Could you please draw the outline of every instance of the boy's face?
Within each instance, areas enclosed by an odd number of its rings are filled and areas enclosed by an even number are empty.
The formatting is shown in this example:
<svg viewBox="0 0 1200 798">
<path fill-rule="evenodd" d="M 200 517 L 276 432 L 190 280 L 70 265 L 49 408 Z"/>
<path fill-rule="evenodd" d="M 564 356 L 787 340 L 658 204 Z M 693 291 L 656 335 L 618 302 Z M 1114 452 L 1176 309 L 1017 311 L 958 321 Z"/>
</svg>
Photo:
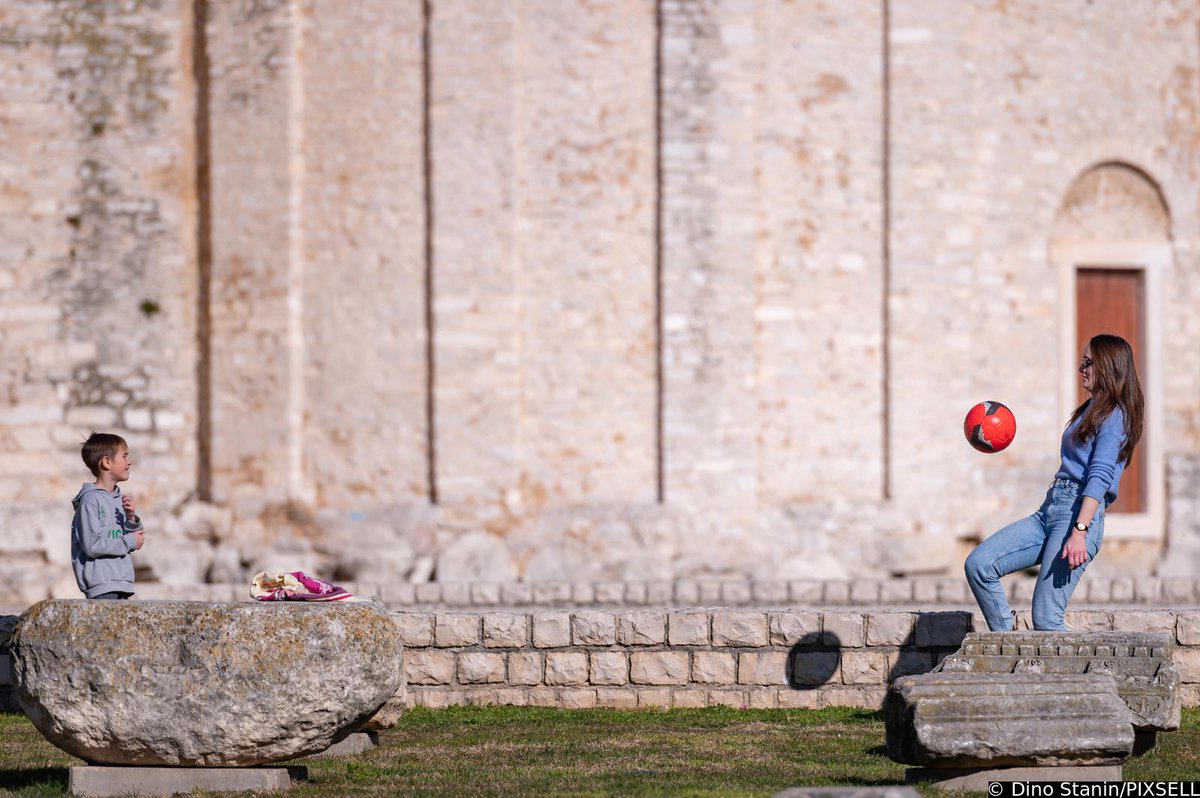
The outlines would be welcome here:
<svg viewBox="0 0 1200 798">
<path fill-rule="evenodd" d="M 107 456 L 101 459 L 100 466 L 101 470 L 110 472 L 117 482 L 128 480 L 132 464 L 127 447 L 121 446 L 116 455 L 112 457 Z"/>
</svg>

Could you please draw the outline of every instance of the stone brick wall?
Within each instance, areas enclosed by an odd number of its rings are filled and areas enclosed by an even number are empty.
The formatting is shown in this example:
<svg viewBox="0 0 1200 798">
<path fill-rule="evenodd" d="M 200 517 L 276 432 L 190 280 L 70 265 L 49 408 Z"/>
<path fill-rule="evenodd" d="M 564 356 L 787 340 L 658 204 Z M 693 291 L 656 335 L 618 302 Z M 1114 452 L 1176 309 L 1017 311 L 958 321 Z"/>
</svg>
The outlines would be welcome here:
<svg viewBox="0 0 1200 798">
<path fill-rule="evenodd" d="M 1200 455 L 1180 452 L 1169 458 L 1166 471 L 1168 487 L 1168 509 L 1170 536 L 1159 572 L 1165 575 L 1186 577 L 1200 570 Z"/>
<path fill-rule="evenodd" d="M 0 38 L 0 80 L 6 88 L 0 164 L 0 243 L 0 442 L 7 456 L 0 472 L 0 591 L 15 597 L 69 579 L 69 500 L 89 476 L 79 457 L 80 445 L 91 429 L 119 430 L 130 442 L 140 497 L 146 506 L 167 506 L 194 489 L 196 477 L 195 311 L 193 85 L 186 64 L 191 3 L 166 0 L 150 3 L 96 1 L 7 3 Z"/>
<path fill-rule="evenodd" d="M 881 3 L 853 2 L 835 5 L 664 1 L 662 5 L 663 300 L 665 489 L 668 505 L 676 505 L 691 518 L 690 537 L 677 543 L 682 570 L 698 570 L 718 561 L 761 578 L 794 575 L 844 576 L 852 567 L 838 551 L 837 537 L 852 526 L 864 566 L 883 552 L 875 542 L 882 486 L 881 190 L 882 104 Z"/>
<path fill-rule="evenodd" d="M 576 707 L 692 707 L 720 705 L 761 708 L 879 707 L 892 678 L 931 670 L 945 655 L 956 650 L 967 632 L 985 626 L 969 612 L 847 610 L 777 611 L 688 608 L 617 611 L 467 612 L 400 612 L 393 615 L 404 636 L 409 705 L 438 707 L 462 703 Z M 1087 610 L 1068 613 L 1068 625 L 1078 630 L 1165 631 L 1175 633 L 1184 705 L 1200 705 L 1200 610 Z M 1022 629 L 1029 626 L 1028 613 L 1018 613 Z"/>
<path fill-rule="evenodd" d="M 244 583 L 256 569 L 300 569 L 376 584 L 484 582 L 659 583 L 679 577 L 754 581 L 956 573 L 970 542 L 1035 507 L 1054 467 L 1061 423 L 1060 297 L 1051 244 L 1151 238 L 1171 249 L 1151 327 L 1162 340 L 1162 373 L 1153 376 L 1167 476 L 1167 526 L 1137 540 L 1109 540 L 1094 575 L 1148 577 L 1171 539 L 1173 564 L 1194 560 L 1189 499 L 1200 432 L 1200 278 L 1200 114 L 1195 2 L 1085 4 L 920 2 L 765 3 L 752 0 L 603 0 L 596 3 L 336 0 L 28 0 L 8 5 L 0 32 L 0 78 L 8 88 L 0 165 L 0 440 L 8 454 L 0 471 L 0 594 L 18 604 L 73 590 L 68 561 L 69 498 L 84 478 L 77 443 L 94 427 L 129 437 L 150 542 L 139 558 L 140 581 Z M 982 398 L 1006 400 L 1021 419 L 1017 443 L 1002 456 L 982 458 L 961 442 L 958 419 Z M 1109 163 L 1134 181 L 1115 203 L 1095 198 L 1096 167 Z"/>
<path fill-rule="evenodd" d="M 1166 198 L 1173 240 L 1196 240 L 1196 191 L 1184 187 L 1193 171 L 1176 117 L 1195 115 L 1195 101 L 1174 111 L 1180 78 L 1174 56 L 1187 46 L 1182 32 L 1168 33 L 1180 13 L 1191 16 L 1185 5 L 1143 5 L 1114 28 L 1113 6 L 1046 6 L 1025 2 L 982 9 L 950 1 L 892 4 L 892 249 L 891 348 L 894 372 L 912 376 L 895 382 L 892 408 L 896 501 L 909 507 L 934 504 L 923 520 L 948 531 L 961 523 L 957 502 L 929 502 L 929 497 L 968 494 L 991 507 L 967 523 L 980 534 L 999 527 L 993 520 L 1016 512 L 1018 495 L 1037 495 L 1056 464 L 1058 437 L 1069 408 L 1060 405 L 1056 389 L 1061 371 L 1071 366 L 1057 355 L 1060 295 L 1047 241 L 1069 190 L 1092 166 L 1109 161 L 1129 163 L 1144 171 Z M 948 412 L 940 397 L 1011 397 L 1021 422 L 1017 449 L 998 463 L 960 448 L 951 435 L 931 435 Z M 1181 304 L 1172 303 L 1161 321 L 1167 379 L 1161 396 L 1169 418 L 1165 446 L 1180 452 L 1195 447 L 1195 416 L 1182 413 L 1178 368 L 1197 359 L 1182 348 Z M 1164 291 L 1192 295 L 1195 252 L 1191 243 L 1177 251 Z M 1145 72 L 1125 77 L 1122 61 L 1145 56 Z M 1124 239 L 1124 229 L 1112 228 L 1087 240 Z M 1028 26 L 1037 24 L 1045 46 L 1029 46 Z M 1158 113 L 1144 114 L 1151 96 L 1167 100 Z M 918 344 L 937 330 L 936 351 Z M 1117 99 L 1108 87 L 1130 79 Z"/>
</svg>

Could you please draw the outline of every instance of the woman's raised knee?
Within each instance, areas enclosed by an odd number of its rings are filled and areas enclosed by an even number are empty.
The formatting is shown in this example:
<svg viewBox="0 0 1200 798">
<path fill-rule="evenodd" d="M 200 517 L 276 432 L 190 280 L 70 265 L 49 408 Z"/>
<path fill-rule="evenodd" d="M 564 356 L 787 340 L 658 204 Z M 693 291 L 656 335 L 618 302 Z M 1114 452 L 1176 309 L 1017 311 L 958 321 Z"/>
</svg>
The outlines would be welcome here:
<svg viewBox="0 0 1200 798">
<path fill-rule="evenodd" d="M 988 580 L 988 573 L 991 569 L 991 565 L 990 561 L 979 553 L 978 549 L 971 552 L 964 561 L 964 571 L 968 581 L 978 583 Z"/>
</svg>

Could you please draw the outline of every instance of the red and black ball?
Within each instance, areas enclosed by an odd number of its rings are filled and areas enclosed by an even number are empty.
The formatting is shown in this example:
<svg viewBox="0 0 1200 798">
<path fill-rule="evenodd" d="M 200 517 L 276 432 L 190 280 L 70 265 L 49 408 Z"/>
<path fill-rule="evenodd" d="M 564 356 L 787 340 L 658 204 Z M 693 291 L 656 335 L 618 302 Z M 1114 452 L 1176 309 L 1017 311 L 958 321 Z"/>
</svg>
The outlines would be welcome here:
<svg viewBox="0 0 1200 798">
<path fill-rule="evenodd" d="M 983 401 L 971 408 L 964 421 L 964 433 L 967 440 L 976 450 L 986 453 L 996 453 L 1006 448 L 1014 441 L 1016 430 L 1016 423 L 1014 415 L 1006 405 L 995 401 Z"/>
</svg>

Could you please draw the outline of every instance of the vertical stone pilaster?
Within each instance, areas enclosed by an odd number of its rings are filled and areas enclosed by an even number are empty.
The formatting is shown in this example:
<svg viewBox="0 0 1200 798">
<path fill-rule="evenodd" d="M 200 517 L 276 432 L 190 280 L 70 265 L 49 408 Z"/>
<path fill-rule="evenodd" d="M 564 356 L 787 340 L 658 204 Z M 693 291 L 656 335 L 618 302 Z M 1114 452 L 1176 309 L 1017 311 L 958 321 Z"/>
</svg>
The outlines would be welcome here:
<svg viewBox="0 0 1200 798">
<path fill-rule="evenodd" d="M 626 0 L 582 7 L 547 3 L 488 5 L 446 0 L 434 3 L 431 33 L 433 74 L 432 145 L 435 274 L 434 285 L 438 481 L 445 517 L 511 538 L 530 531 L 534 519 L 554 509 L 612 503 L 635 506 L 654 501 L 656 459 L 653 223 L 654 171 L 654 13 L 650 0 Z M 528 564 L 535 579 L 563 573 L 563 556 L 552 551 Z M 553 544 L 542 534 L 536 545 Z"/>
<path fill-rule="evenodd" d="M 303 159 L 302 194 L 298 209 L 304 236 L 297 253 L 302 259 L 301 328 L 303 340 L 303 475 L 315 505 L 345 511 L 425 502 L 429 497 L 426 436 L 425 209 L 424 194 L 422 0 L 365 0 L 348 4 L 334 0 L 303 0 L 302 56 L 303 104 L 299 133 Z"/>
<path fill-rule="evenodd" d="M 664 3 L 663 191 L 666 501 L 695 509 L 726 566 L 767 575 L 829 574 L 836 558 L 814 519 L 794 517 L 787 508 L 835 492 L 859 502 L 878 500 L 881 476 L 881 171 L 880 4 L 864 2 L 830 12 L 810 4 L 688 3 Z M 771 552 L 757 528 L 771 515 Z"/>
<path fill-rule="evenodd" d="M 243 532 L 288 521 L 288 502 L 305 492 L 299 478 L 297 413 L 302 412 L 302 385 L 296 370 L 304 349 L 295 314 L 302 299 L 302 263 L 297 261 L 303 164 L 302 133 L 302 76 L 298 73 L 299 0 L 270 0 L 258 3 L 209 3 L 208 42 L 210 65 L 212 252 L 211 330 L 212 394 L 212 487 L 214 500 L 233 506 Z"/>
<path fill-rule="evenodd" d="M 480 5 L 467 0 L 439 0 L 431 5 L 429 32 L 431 79 L 430 112 L 434 273 L 433 280 L 436 439 L 438 496 L 450 514 L 472 499 L 483 508 L 463 511 L 463 518 L 498 529 L 513 513 L 503 502 L 520 466 L 521 400 L 521 265 L 517 248 L 519 229 L 516 216 L 519 164 L 514 155 L 520 124 L 518 92 L 519 11 L 510 3 Z"/>
<path fill-rule="evenodd" d="M 772 507 L 834 494 L 846 502 L 877 502 L 881 497 L 882 390 L 881 386 L 882 328 L 881 269 L 882 201 L 882 2 L 861 0 L 830 6 L 814 0 L 785 4 L 763 4 L 754 37 L 764 60 L 757 85 L 761 96 L 753 146 L 757 156 L 758 238 L 754 317 L 761 501 Z M 805 549 L 816 531 L 810 527 L 790 531 L 797 562 L 789 563 L 790 576 L 803 572 L 801 560 L 818 559 Z"/>
<path fill-rule="evenodd" d="M 566 7 L 556 0 L 538 0 L 521 6 L 518 85 L 521 128 L 514 146 L 520 168 L 517 219 L 524 288 L 522 349 L 523 465 L 530 483 L 521 490 L 533 504 L 541 491 L 546 505 L 653 502 L 656 496 L 655 363 L 653 232 L 654 165 L 654 0 L 622 0 Z"/>
<path fill-rule="evenodd" d="M 739 540 L 747 527 L 730 523 L 739 509 L 751 513 L 757 502 L 758 443 L 753 422 L 756 413 L 754 341 L 755 265 L 757 260 L 754 138 L 759 64 L 755 38 L 754 2 L 662 2 L 662 102 L 661 117 L 663 346 L 664 350 L 664 486 L 666 503 L 689 507 L 711 519 L 705 538 L 722 534 Z M 700 548 L 715 554 L 711 540 Z"/>
</svg>

